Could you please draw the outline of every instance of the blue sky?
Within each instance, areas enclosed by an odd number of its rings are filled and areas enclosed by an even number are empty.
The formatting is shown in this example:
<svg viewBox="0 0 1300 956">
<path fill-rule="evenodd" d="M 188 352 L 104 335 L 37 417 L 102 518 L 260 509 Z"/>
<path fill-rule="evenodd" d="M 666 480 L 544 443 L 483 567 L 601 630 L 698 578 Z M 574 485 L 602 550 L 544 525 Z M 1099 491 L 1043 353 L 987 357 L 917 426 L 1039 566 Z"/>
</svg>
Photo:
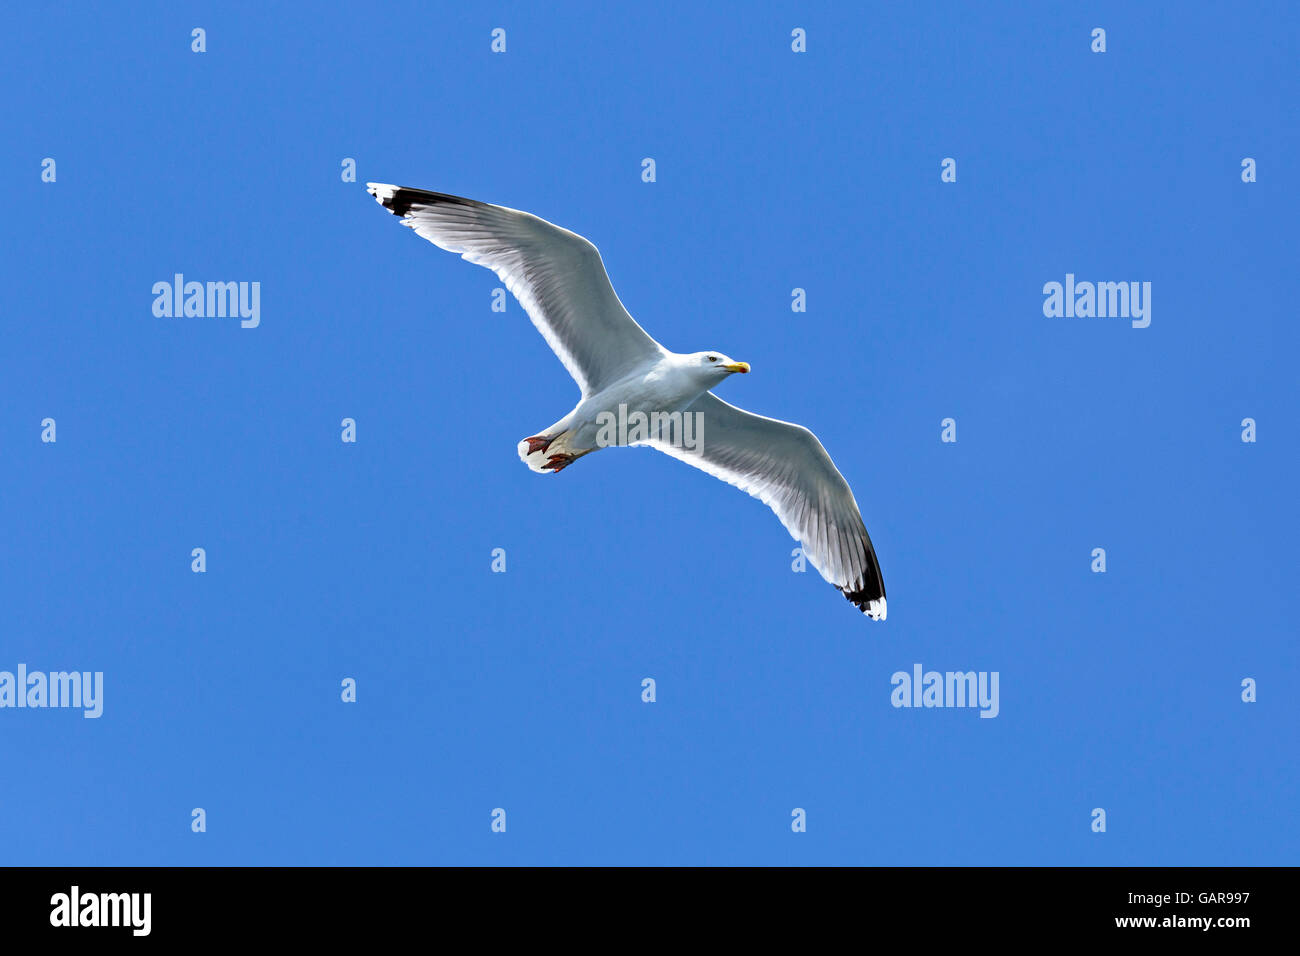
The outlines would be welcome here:
<svg viewBox="0 0 1300 956">
<path fill-rule="evenodd" d="M 0 709 L 0 859 L 9 864 L 1294 864 L 1297 860 L 1297 406 L 1295 293 L 1297 14 L 1293 5 L 1118 4 L 663 5 L 411 4 L 314 8 L 164 4 L 6 9 L 1 30 L 5 193 L 0 429 L 6 464 L 0 507 L 0 669 L 103 671 L 105 712 Z M 718 389 L 728 401 L 813 428 L 854 488 L 885 572 L 890 619 L 871 624 L 816 575 L 791 572 L 792 541 L 762 504 L 651 450 L 613 450 L 546 477 L 520 464 L 514 445 L 567 413 L 578 392 L 516 304 L 491 312 L 496 277 L 411 236 L 364 194 L 366 179 L 424 187 L 526 209 L 592 239 L 629 311 L 669 349 L 720 349 L 755 368 Z M 153 316 L 151 287 L 179 272 L 191 279 L 260 282 L 261 322 Z M 999 672 L 1001 713 L 891 707 L 892 673 L 925 669 Z M 1151 282 L 1152 322 L 1043 316 L 1044 283 L 1081 280 Z M 492 549 L 506 549 L 507 573 L 490 572 Z M 494 27 L 506 29 L 507 53 L 489 51 Z M 344 677 L 357 680 L 357 703 L 339 700 Z M 357 443 L 340 441 L 342 418 L 357 421 Z M 939 181 L 944 157 L 957 160 L 957 182 Z M 190 52 L 192 28 L 206 29 L 206 53 Z M 1258 182 L 1242 183 L 1242 158 L 1256 159 Z M 206 548 L 207 572 L 191 572 L 192 548 Z M 807 811 L 807 833 L 791 832 L 791 809 Z M 1107 52 L 1090 51 L 1093 27 L 1107 30 Z M 190 832 L 193 808 L 207 811 L 207 833 Z M 791 52 L 793 28 L 807 30 L 807 53 Z M 495 807 L 507 810 L 507 833 L 490 832 Z"/>
</svg>

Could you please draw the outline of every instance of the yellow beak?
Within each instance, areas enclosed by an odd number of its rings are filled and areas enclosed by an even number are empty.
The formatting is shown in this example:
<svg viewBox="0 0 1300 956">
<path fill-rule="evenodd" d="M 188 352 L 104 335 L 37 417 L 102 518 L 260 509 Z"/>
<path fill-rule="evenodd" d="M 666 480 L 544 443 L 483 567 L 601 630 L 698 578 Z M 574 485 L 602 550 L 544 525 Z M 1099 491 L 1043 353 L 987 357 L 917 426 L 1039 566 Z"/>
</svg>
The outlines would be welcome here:
<svg viewBox="0 0 1300 956">
<path fill-rule="evenodd" d="M 736 362 L 738 363 L 728 364 L 721 367 L 731 372 L 749 373 L 750 369 L 750 365 L 746 362 Z"/>
</svg>

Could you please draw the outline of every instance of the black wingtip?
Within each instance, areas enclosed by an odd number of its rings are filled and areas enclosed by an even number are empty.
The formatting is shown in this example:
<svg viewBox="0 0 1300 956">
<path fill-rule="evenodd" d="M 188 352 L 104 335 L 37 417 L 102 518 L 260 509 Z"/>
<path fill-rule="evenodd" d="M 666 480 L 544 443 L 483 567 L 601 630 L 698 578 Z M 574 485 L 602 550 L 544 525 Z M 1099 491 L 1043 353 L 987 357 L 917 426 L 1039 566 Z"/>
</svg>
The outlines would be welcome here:
<svg viewBox="0 0 1300 956">
<path fill-rule="evenodd" d="M 861 611 L 873 620 L 885 620 L 887 604 L 883 579 L 873 552 L 868 549 L 871 560 L 866 572 L 862 578 L 845 587 L 836 587 L 843 595 Z"/>
<path fill-rule="evenodd" d="M 880 588 L 866 588 L 855 590 L 837 587 L 839 591 L 863 613 L 873 620 L 882 621 L 886 619 L 887 609 L 887 602 Z"/>
<path fill-rule="evenodd" d="M 458 205 L 467 206 L 478 206 L 487 205 L 477 201 L 457 196 L 408 187 L 401 187 L 388 184 L 367 183 L 367 192 L 392 213 L 399 217 L 406 217 L 411 209 L 418 206 Z"/>
</svg>

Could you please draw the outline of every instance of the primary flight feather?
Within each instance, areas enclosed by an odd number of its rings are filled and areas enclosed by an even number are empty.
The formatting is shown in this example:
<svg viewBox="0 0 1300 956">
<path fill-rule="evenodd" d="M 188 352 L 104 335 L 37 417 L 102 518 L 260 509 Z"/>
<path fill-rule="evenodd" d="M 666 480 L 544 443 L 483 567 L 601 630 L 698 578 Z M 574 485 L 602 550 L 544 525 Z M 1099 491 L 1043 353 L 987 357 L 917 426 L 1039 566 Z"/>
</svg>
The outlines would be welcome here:
<svg viewBox="0 0 1300 956">
<path fill-rule="evenodd" d="M 647 334 L 622 305 L 609 280 L 596 247 L 583 237 L 524 212 L 440 193 L 369 182 L 368 192 L 413 231 L 436 245 L 497 273 L 582 390 L 579 404 L 559 422 L 519 443 L 519 456 L 533 471 L 556 473 L 583 456 L 613 443 L 646 444 L 749 492 L 771 508 L 820 574 L 874 621 L 886 619 L 885 590 L 877 558 L 851 490 L 814 434 L 804 427 L 744 411 L 715 397 L 709 390 L 734 373 L 747 373 L 750 367 L 715 351 L 680 354 L 667 350 Z M 618 441 L 610 441 L 612 421 L 652 424 L 620 430 Z M 688 417 L 701 425 L 695 442 L 681 424 Z"/>
</svg>

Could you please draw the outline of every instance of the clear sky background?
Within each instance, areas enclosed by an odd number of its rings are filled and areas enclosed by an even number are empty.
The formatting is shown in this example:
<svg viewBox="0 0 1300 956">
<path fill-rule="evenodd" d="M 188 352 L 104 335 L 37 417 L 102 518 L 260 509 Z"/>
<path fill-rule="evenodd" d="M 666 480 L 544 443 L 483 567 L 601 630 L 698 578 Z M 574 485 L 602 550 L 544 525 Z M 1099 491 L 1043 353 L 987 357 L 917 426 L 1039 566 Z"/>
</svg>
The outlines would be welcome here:
<svg viewBox="0 0 1300 956">
<path fill-rule="evenodd" d="M 1 20 L 4 347 L 0 352 L 0 669 L 104 671 L 105 712 L 0 710 L 0 862 L 18 864 L 1293 864 L 1297 862 L 1297 392 L 1296 247 L 1300 17 L 1294 5 L 1094 4 L 522 4 L 268 5 L 182 4 L 7 6 Z M 718 389 L 729 402 L 811 426 L 854 488 L 885 572 L 889 621 L 873 625 L 811 571 L 791 572 L 792 541 L 767 508 L 736 490 L 651 450 L 609 450 L 552 477 L 529 472 L 514 447 L 570 410 L 578 391 L 516 304 L 491 312 L 495 276 L 415 238 L 364 194 L 366 179 L 425 187 L 529 210 L 595 241 L 623 302 L 653 336 L 677 351 L 717 348 L 754 366 Z M 892 708 L 890 674 L 914 666 L 1000 673 L 1000 714 Z M 1044 318 L 1042 286 L 1066 277 L 1152 283 L 1152 321 Z M 153 283 L 186 278 L 261 282 L 261 323 L 153 316 Z M 207 29 L 207 53 L 191 53 L 191 28 Z M 507 29 L 507 53 L 489 51 L 492 28 Z M 342 418 L 357 420 L 357 444 L 340 442 Z M 192 548 L 207 549 L 207 573 L 190 572 Z M 957 183 L 939 181 L 944 157 L 957 159 Z M 492 549 L 507 549 L 507 573 L 490 572 Z M 1242 158 L 1257 160 L 1258 183 L 1241 182 Z M 344 677 L 358 681 L 357 703 L 339 700 Z M 1092 28 L 1107 29 L 1107 52 L 1090 51 Z M 57 420 L 57 444 L 40 441 L 43 418 Z M 1242 703 L 1242 679 L 1258 681 L 1258 703 Z M 641 182 L 642 158 L 657 160 L 657 183 Z M 945 417 L 957 420 L 957 443 L 939 441 Z M 793 288 L 807 290 L 807 313 L 790 311 Z M 190 832 L 193 808 L 207 811 L 207 833 Z M 507 833 L 490 832 L 495 807 L 507 809 Z M 57 160 L 57 182 L 41 182 L 42 158 Z M 791 832 L 792 809 L 807 810 L 807 833 Z M 807 30 L 807 53 L 791 52 L 793 28 Z M 1244 417 L 1257 420 L 1258 442 L 1241 442 Z"/>
</svg>

